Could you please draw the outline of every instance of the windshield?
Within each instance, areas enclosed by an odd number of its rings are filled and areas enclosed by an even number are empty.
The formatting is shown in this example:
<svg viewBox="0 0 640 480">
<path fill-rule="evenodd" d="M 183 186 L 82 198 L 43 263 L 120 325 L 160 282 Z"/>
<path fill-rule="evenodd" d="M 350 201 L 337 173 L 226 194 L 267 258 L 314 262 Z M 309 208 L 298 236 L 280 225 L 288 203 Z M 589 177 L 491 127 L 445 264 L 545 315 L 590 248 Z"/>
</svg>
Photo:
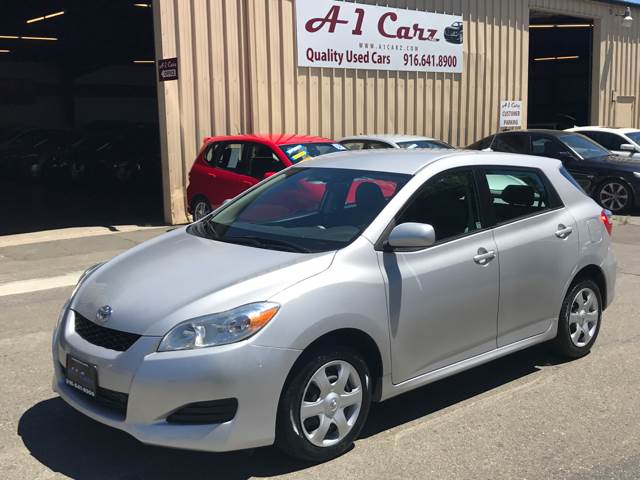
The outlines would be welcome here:
<svg viewBox="0 0 640 480">
<path fill-rule="evenodd" d="M 627 136 L 633 141 L 637 144 L 640 145 L 640 131 L 636 132 L 626 133 L 626 137 Z"/>
<path fill-rule="evenodd" d="M 214 240 L 268 249 L 308 253 L 335 250 L 343 248 L 359 236 L 390 200 L 409 181 L 410 175 L 334 168 L 292 168 L 275 175 L 265 182 L 229 203 L 221 210 L 190 226 L 187 231 L 192 234 Z"/>
<path fill-rule="evenodd" d="M 592 159 L 598 157 L 608 156 L 609 152 L 598 144 L 583 135 L 575 134 L 565 135 L 558 137 L 562 142 L 571 148 L 580 155 L 583 159 Z"/>
<path fill-rule="evenodd" d="M 453 147 L 447 143 L 435 140 L 418 140 L 414 141 L 397 142 L 397 144 L 400 148 L 407 149 L 421 148 L 442 149 L 453 149 Z"/>
<path fill-rule="evenodd" d="M 280 145 L 281 149 L 292 163 L 296 163 L 314 158 L 315 157 L 326 154 L 346 150 L 346 147 L 339 144 L 327 143 L 306 143 L 298 144 Z"/>
</svg>

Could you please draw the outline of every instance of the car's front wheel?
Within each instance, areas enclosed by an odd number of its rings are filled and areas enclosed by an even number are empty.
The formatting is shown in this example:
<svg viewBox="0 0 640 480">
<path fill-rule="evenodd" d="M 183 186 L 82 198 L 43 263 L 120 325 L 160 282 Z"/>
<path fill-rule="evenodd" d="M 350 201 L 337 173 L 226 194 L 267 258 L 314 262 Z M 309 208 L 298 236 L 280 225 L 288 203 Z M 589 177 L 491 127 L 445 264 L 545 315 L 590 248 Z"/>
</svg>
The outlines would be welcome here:
<svg viewBox="0 0 640 480">
<path fill-rule="evenodd" d="M 629 186 L 621 181 L 615 180 L 610 180 L 605 182 L 598 188 L 597 195 L 597 200 L 599 204 L 610 211 L 615 214 L 620 214 L 628 211 L 632 204 L 633 200 L 633 194 Z"/>
<path fill-rule="evenodd" d="M 276 440 L 276 445 L 288 455 L 307 461 L 320 462 L 339 456 L 349 449 L 359 434 L 367 418 L 371 400 L 371 380 L 369 370 L 366 363 L 358 353 L 341 348 L 330 351 L 319 351 L 305 356 L 304 362 L 288 382 L 283 393 L 279 407 Z"/>
<path fill-rule="evenodd" d="M 602 310 L 602 296 L 598 285 L 590 279 L 576 281 L 569 290 L 564 300 L 558 322 L 558 333 L 554 342 L 555 350 L 562 355 L 571 358 L 578 358 L 587 354 L 595 342 L 600 329 Z"/>
</svg>

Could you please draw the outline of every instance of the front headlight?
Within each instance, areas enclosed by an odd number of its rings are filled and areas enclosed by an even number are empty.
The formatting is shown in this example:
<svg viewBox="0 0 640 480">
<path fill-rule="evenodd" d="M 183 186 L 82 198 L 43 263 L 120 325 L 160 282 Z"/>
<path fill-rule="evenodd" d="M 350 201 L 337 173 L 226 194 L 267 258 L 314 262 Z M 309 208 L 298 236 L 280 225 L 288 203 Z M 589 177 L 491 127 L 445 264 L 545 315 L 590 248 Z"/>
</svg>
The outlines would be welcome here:
<svg viewBox="0 0 640 480">
<path fill-rule="evenodd" d="M 224 312 L 198 317 L 181 323 L 174 327 L 164 336 L 158 348 L 160 352 L 201 348 L 222 345 L 236 342 L 247 338 L 254 334 L 267 324 L 276 314 L 280 308 L 278 304 L 270 302 L 260 302 L 246 305 Z"/>
</svg>

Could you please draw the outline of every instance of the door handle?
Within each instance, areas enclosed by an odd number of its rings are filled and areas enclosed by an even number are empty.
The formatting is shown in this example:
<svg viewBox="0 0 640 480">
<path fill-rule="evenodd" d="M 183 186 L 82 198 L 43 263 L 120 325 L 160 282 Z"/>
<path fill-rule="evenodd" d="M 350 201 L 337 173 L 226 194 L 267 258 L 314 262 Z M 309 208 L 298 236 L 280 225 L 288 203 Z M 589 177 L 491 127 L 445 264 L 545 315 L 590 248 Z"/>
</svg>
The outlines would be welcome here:
<svg viewBox="0 0 640 480">
<path fill-rule="evenodd" d="M 573 231 L 572 227 L 566 227 L 565 225 L 561 224 L 559 226 L 558 224 L 558 229 L 555 233 L 555 235 L 559 238 L 563 239 L 568 237 L 572 232 Z"/>
<path fill-rule="evenodd" d="M 473 258 L 474 262 L 480 265 L 484 265 L 488 263 L 495 258 L 496 255 L 494 250 L 489 250 L 489 251 L 484 248 L 479 248 L 477 254 Z"/>
<path fill-rule="evenodd" d="M 212 178 L 216 178 L 216 174 L 214 173 L 208 172 L 207 175 Z"/>
</svg>

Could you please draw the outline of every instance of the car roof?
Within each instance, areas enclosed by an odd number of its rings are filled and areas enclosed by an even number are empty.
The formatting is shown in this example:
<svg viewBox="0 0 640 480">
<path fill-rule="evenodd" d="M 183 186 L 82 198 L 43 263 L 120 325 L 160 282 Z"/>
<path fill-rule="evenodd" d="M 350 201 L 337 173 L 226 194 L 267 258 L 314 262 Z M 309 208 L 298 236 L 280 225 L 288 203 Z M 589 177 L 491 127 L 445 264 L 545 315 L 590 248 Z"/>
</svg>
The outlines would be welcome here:
<svg viewBox="0 0 640 480">
<path fill-rule="evenodd" d="M 248 142 L 253 141 L 257 141 L 268 142 L 277 145 L 281 145 L 307 143 L 331 143 L 334 141 L 324 137 L 300 135 L 294 134 L 245 134 L 242 135 L 216 136 L 206 137 L 203 142 L 206 143 L 224 141 L 244 141 Z"/>
<path fill-rule="evenodd" d="M 398 143 L 399 142 L 407 142 L 424 140 L 435 141 L 441 141 L 434 138 L 422 136 L 407 135 L 389 134 L 373 134 L 371 135 L 358 135 L 345 137 L 339 140 L 339 142 L 351 140 L 370 140 L 377 141 Z"/>
<path fill-rule="evenodd" d="M 575 127 L 571 129 L 567 129 L 567 131 L 578 132 L 587 130 L 592 131 L 599 131 L 613 133 L 620 133 L 625 134 L 629 133 L 640 132 L 640 130 L 633 128 L 622 128 L 612 127 L 590 126 L 583 126 L 581 127 Z"/>
<path fill-rule="evenodd" d="M 296 164 L 296 167 L 327 168 L 336 168 L 396 173 L 413 175 L 425 167 L 436 161 L 454 159 L 467 156 L 474 157 L 468 161 L 470 165 L 476 164 L 480 165 L 485 161 L 489 161 L 493 164 L 497 160 L 501 160 L 504 165 L 519 166 L 532 166 L 532 158 L 537 165 L 550 167 L 559 164 L 558 160 L 528 155 L 512 154 L 466 150 L 420 149 L 374 149 L 372 150 L 354 150 L 327 154 Z"/>
</svg>

